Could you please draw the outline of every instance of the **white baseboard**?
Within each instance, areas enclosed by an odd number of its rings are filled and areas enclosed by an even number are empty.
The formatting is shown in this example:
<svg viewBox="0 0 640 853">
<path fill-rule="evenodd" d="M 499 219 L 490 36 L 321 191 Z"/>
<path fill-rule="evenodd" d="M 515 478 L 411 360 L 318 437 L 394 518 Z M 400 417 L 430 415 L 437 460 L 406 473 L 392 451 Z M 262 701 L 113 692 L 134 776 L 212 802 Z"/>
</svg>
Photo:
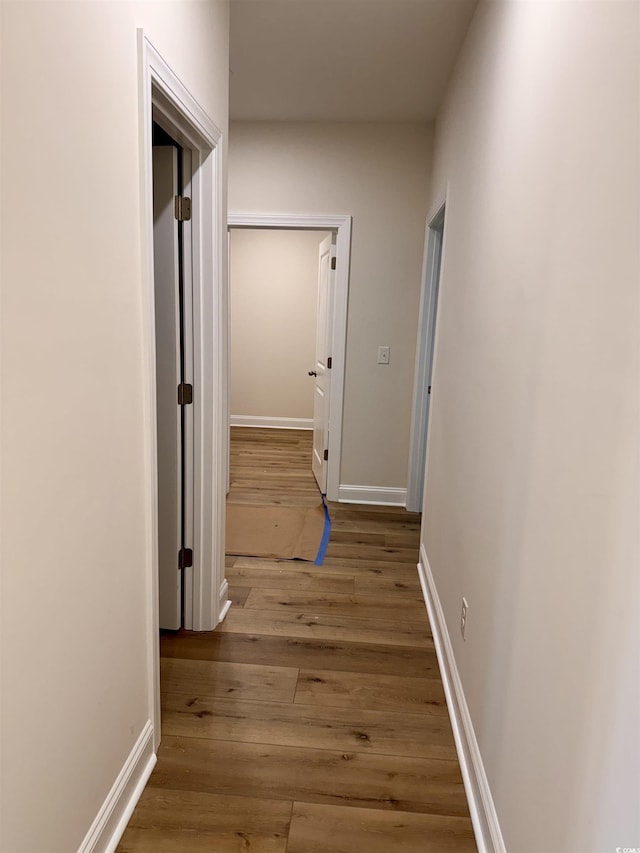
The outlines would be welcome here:
<svg viewBox="0 0 640 853">
<path fill-rule="evenodd" d="M 374 505 L 397 506 L 405 507 L 406 503 L 407 491 L 405 488 L 395 488 L 349 485 L 339 485 L 339 502 Z"/>
<path fill-rule="evenodd" d="M 297 418 L 287 418 L 260 416 L 236 415 L 230 415 L 230 426 L 264 428 L 285 429 L 308 430 L 313 430 L 313 419 Z"/>
<path fill-rule="evenodd" d="M 506 850 L 492 796 L 458 670 L 447 626 L 425 549 L 421 544 L 418 572 L 429 617 L 460 765 L 479 853 L 506 853 Z"/>
<path fill-rule="evenodd" d="M 140 735 L 79 849 L 77 853 L 114 853 L 157 760 L 153 748 L 153 725 L 148 720 Z"/>
<path fill-rule="evenodd" d="M 228 599 L 229 586 L 226 577 L 221 585 L 219 597 L 219 614 L 218 625 L 222 622 L 226 616 L 233 602 Z"/>
</svg>

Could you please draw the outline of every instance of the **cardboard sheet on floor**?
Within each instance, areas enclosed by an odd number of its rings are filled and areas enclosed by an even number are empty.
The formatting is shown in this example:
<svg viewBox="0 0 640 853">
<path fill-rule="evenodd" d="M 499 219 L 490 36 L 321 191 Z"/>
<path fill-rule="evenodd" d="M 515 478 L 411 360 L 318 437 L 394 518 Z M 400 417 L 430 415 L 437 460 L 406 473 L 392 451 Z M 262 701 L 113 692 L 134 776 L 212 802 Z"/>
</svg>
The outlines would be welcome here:
<svg viewBox="0 0 640 853">
<path fill-rule="evenodd" d="M 253 556 L 270 558 L 315 560 L 322 540 L 325 523 L 325 512 L 322 504 L 312 507 L 283 507 L 228 504 L 226 520 L 226 553 L 230 555 Z"/>
</svg>

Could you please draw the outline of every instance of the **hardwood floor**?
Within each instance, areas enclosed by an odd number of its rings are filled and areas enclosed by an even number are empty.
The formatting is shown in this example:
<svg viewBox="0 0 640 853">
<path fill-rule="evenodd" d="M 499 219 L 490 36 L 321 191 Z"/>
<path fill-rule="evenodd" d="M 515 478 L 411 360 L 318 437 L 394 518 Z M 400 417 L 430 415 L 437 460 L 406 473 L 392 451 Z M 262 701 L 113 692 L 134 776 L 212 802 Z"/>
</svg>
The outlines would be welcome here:
<svg viewBox="0 0 640 853">
<path fill-rule="evenodd" d="M 394 508 L 330 504 L 332 534 L 324 564 L 320 568 L 304 562 L 227 557 L 227 572 L 233 605 L 224 623 L 212 633 L 169 632 L 161 638 L 162 742 L 156 767 L 119 846 L 120 853 L 184 853 L 254 851 L 263 853 L 466 853 L 476 849 L 433 644 L 417 576 L 419 516 Z M 230 502 L 313 506 L 320 498 L 310 470 L 311 434 L 307 432 L 232 428 Z"/>
</svg>

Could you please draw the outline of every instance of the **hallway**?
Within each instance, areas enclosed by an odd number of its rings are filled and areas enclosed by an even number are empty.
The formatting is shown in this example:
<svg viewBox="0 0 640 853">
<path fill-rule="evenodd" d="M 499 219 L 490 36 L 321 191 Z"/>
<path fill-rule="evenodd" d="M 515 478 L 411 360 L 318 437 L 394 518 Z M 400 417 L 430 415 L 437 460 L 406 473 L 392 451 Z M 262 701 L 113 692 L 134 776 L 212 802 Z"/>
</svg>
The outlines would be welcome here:
<svg viewBox="0 0 640 853">
<path fill-rule="evenodd" d="M 324 565 L 229 556 L 227 573 L 233 605 L 224 623 L 214 632 L 202 634 L 182 632 L 162 636 L 162 741 L 157 765 L 118 848 L 121 853 L 191 853 L 251 850 L 272 853 L 429 853 L 476 850 L 436 659 L 416 571 L 420 517 L 392 508 L 331 504 L 332 534 Z M 310 470 L 311 432 L 233 428 L 232 433 L 230 502 L 315 504 L 319 496 Z"/>
</svg>

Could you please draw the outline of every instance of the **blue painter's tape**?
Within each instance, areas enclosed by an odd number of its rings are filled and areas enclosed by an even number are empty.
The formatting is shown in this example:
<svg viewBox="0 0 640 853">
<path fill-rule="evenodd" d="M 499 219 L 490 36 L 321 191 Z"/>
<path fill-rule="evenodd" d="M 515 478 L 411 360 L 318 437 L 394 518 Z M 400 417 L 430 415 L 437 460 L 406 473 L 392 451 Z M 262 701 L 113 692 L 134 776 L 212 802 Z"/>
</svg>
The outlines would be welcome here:
<svg viewBox="0 0 640 853">
<path fill-rule="evenodd" d="M 331 531 L 331 522 L 327 504 L 323 494 L 322 499 L 325 516 L 325 523 L 322 537 L 314 564 L 319 566 L 323 563 L 328 545 Z"/>
</svg>

